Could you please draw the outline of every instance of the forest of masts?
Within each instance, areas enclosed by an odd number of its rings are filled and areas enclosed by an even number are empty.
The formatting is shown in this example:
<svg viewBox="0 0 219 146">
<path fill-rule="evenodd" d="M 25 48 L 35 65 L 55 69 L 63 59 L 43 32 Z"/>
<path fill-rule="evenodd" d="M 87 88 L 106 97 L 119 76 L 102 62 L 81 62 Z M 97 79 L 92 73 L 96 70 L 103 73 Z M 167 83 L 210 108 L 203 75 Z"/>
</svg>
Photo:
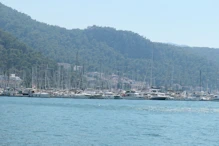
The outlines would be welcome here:
<svg viewBox="0 0 219 146">
<path fill-rule="evenodd" d="M 71 66 L 66 68 L 65 66 L 61 65 L 59 65 L 57 69 L 57 70 L 52 69 L 47 66 L 35 67 L 32 68 L 32 80 L 31 78 L 32 83 L 31 84 L 32 88 L 43 89 L 57 89 L 61 90 L 68 89 L 66 90 L 75 89 L 81 89 L 83 90 L 87 88 L 100 89 L 126 89 L 131 88 L 130 86 L 124 83 L 123 84 L 122 78 L 125 78 L 123 73 L 118 71 L 115 73 L 117 76 L 116 84 L 111 80 L 110 79 L 111 73 L 103 72 L 101 69 L 101 65 L 99 70 L 97 71 L 89 72 L 85 72 L 85 70 L 84 66 Z"/>
<path fill-rule="evenodd" d="M 81 89 L 83 90 L 87 88 L 100 89 L 130 89 L 131 86 L 124 82 L 124 78 L 128 79 L 128 77 L 136 81 L 141 80 L 139 76 L 133 72 L 133 74 L 128 76 L 121 70 L 116 70 L 115 73 L 104 71 L 100 64 L 99 68 L 94 70 L 90 72 L 86 72 L 84 66 L 79 66 L 73 65 L 67 64 L 69 65 L 58 65 L 56 69 L 52 68 L 47 65 L 40 65 L 34 66 L 30 69 L 22 70 L 20 71 L 11 69 L 7 71 L 0 70 L 0 73 L 4 79 L 0 81 L 0 88 L 10 87 L 17 88 L 23 87 L 24 88 L 47 89 L 45 90 L 53 89 L 62 90 Z M 17 76 L 21 78 L 22 81 L 20 85 L 15 81 L 11 82 L 13 81 L 9 78 L 11 74 L 15 74 Z M 139 88 L 143 88 L 146 83 L 144 78 L 144 81 L 140 81 L 145 84 L 143 85 L 141 84 Z M 116 80 L 111 80 L 112 75 L 118 76 Z"/>
</svg>

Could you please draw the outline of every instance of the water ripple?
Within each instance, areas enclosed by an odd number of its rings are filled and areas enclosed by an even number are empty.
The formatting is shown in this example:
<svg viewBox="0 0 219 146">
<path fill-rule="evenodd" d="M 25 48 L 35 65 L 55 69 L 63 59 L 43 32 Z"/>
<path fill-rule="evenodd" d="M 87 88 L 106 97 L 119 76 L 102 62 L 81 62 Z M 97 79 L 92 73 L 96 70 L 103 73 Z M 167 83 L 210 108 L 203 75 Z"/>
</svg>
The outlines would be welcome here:
<svg viewBox="0 0 219 146">
<path fill-rule="evenodd" d="M 59 99 L 15 98 L 3 98 L 0 98 L 0 145 L 66 145 L 112 145 L 116 146 L 125 145 L 139 145 L 137 146 L 151 145 L 218 145 L 218 136 L 219 127 L 217 126 L 219 121 L 219 108 L 218 103 L 208 102 L 180 102 L 167 101 L 163 102 L 159 101 L 152 101 L 102 100 L 85 100 Z"/>
</svg>

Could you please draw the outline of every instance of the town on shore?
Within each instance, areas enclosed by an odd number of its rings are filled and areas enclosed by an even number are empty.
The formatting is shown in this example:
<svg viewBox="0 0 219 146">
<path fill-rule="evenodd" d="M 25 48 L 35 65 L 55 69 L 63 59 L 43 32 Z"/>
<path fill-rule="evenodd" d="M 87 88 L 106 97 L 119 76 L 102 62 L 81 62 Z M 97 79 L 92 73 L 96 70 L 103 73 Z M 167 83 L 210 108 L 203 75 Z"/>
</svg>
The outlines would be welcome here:
<svg viewBox="0 0 219 146">
<path fill-rule="evenodd" d="M 139 100 L 177 100 L 210 101 L 219 101 L 218 95 L 218 91 L 203 91 L 201 87 L 197 89 L 186 89 L 179 86 L 181 85 L 175 85 L 175 88 L 169 89 L 164 88 L 166 87 L 157 87 L 148 85 L 143 82 L 131 80 L 131 79 L 119 77 L 118 75 L 113 74 L 110 78 L 102 80 L 95 80 L 95 77 L 102 75 L 97 72 L 90 72 L 87 76 L 87 83 L 90 86 L 86 88 L 78 83 L 77 87 L 73 88 L 68 88 L 67 89 L 68 85 L 60 84 L 59 88 L 55 88 L 49 87 L 49 80 L 45 79 L 38 83 L 39 84 L 34 83 L 34 79 L 32 77 L 32 87 L 27 88 L 22 86 L 22 79 L 14 74 L 11 74 L 9 78 L 4 76 L 0 76 L 0 95 L 3 96 L 28 97 L 54 98 L 64 98 L 87 99 L 116 99 Z"/>
</svg>

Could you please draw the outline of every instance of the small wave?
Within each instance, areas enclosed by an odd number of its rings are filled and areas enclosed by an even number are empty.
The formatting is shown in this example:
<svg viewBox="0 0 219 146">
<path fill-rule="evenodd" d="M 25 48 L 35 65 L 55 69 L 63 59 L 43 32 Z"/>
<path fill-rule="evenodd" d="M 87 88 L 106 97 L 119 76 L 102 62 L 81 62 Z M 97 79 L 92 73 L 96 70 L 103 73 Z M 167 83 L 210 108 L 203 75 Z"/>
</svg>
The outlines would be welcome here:
<svg viewBox="0 0 219 146">
<path fill-rule="evenodd" d="M 31 131 L 34 133 L 45 133 L 47 131 L 42 131 L 39 130 L 35 131 Z"/>
<path fill-rule="evenodd" d="M 58 137 L 62 137 L 64 135 L 55 134 L 52 136 Z"/>
<path fill-rule="evenodd" d="M 145 134 L 145 135 L 153 137 L 161 137 L 161 135 L 159 134 L 151 133 L 149 134 Z"/>
<path fill-rule="evenodd" d="M 165 107 L 149 106 L 150 107 L 138 108 L 136 109 L 139 110 L 148 111 L 152 112 L 150 111 L 155 112 L 174 112 L 178 113 L 183 112 L 187 112 L 202 113 L 219 113 L 219 109 L 205 108 L 175 108 Z"/>
</svg>

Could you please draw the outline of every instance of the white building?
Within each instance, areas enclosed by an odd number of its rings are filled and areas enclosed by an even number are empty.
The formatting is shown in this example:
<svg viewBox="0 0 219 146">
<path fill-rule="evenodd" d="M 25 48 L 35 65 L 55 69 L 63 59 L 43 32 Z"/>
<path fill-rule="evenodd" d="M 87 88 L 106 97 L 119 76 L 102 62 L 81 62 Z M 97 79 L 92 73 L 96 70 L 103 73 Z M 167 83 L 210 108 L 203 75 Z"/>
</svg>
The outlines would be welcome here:
<svg viewBox="0 0 219 146">
<path fill-rule="evenodd" d="M 8 76 L 4 75 L 0 75 L 0 87 L 15 87 L 13 88 L 18 87 L 21 85 L 22 81 L 22 79 L 14 74 L 11 74 L 8 79 Z"/>
</svg>

